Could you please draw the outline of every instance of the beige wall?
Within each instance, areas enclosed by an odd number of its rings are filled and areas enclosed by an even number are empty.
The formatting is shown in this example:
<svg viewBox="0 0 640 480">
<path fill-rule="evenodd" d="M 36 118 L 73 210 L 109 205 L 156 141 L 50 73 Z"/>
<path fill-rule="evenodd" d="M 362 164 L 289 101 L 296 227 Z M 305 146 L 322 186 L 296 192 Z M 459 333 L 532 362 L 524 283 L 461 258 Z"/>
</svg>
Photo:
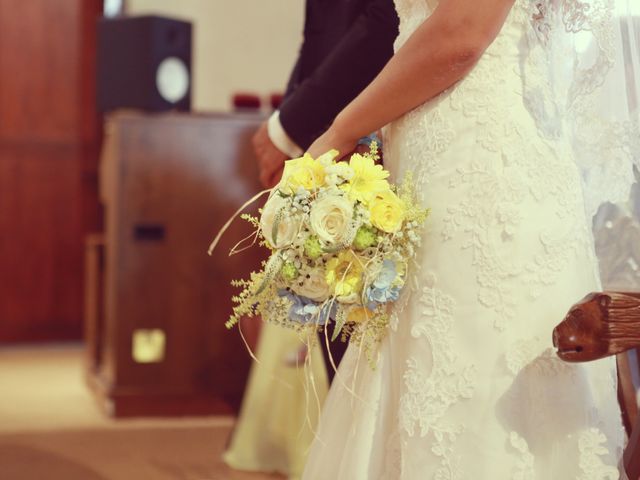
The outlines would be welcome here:
<svg viewBox="0 0 640 480">
<path fill-rule="evenodd" d="M 194 81 L 193 106 L 195 110 L 206 111 L 229 110 L 231 93 L 238 91 L 251 91 L 267 97 L 270 93 L 283 91 L 289 74 L 295 60 L 301 39 L 304 10 L 304 0 L 127 0 L 127 14 L 157 14 L 176 17 L 191 21 L 194 25 Z"/>
</svg>

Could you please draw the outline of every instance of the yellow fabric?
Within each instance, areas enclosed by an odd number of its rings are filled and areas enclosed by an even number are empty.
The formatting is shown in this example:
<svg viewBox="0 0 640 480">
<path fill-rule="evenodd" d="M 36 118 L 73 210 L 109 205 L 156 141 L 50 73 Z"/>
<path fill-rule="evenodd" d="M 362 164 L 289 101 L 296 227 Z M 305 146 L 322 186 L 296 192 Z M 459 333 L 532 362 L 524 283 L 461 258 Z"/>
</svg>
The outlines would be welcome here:
<svg viewBox="0 0 640 480">
<path fill-rule="evenodd" d="M 250 471 L 275 472 L 287 475 L 293 480 L 302 474 L 308 450 L 313 440 L 321 408 L 328 390 L 328 381 L 321 352 L 318 346 L 312 349 L 310 356 L 311 362 L 308 368 L 288 366 L 286 360 L 301 348 L 302 343 L 297 333 L 271 324 L 264 324 L 256 353 L 259 362 L 253 364 L 238 421 L 229 448 L 222 458 L 232 468 Z"/>
</svg>

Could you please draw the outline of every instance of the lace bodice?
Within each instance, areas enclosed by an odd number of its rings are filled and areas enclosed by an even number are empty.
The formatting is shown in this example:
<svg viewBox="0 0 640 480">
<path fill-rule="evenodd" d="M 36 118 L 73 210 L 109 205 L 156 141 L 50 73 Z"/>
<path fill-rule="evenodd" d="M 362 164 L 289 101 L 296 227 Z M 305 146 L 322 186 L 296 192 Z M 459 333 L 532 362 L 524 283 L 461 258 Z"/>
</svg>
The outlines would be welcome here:
<svg viewBox="0 0 640 480">
<path fill-rule="evenodd" d="M 485 55 L 484 62 L 492 57 L 504 63 L 506 57 L 519 56 L 512 68 L 519 69 L 522 86 L 521 94 L 540 134 L 549 139 L 566 138 L 574 147 L 574 159 L 581 170 L 587 211 L 593 216 L 603 202 L 623 202 L 628 199 L 630 187 L 634 182 L 633 165 L 640 164 L 640 114 L 636 105 L 635 111 L 628 111 L 623 99 L 615 110 L 603 104 L 603 98 L 623 97 L 627 93 L 631 103 L 640 92 L 640 87 L 625 83 L 624 59 L 620 37 L 624 32 L 623 24 L 615 16 L 615 0 L 516 0 L 500 33 Z M 400 20 L 400 31 L 394 47 L 398 50 L 421 23 L 427 19 L 438 5 L 439 0 L 394 0 Z"/>
<path fill-rule="evenodd" d="M 399 28 L 399 34 L 395 43 L 395 49 L 396 51 L 403 45 L 406 40 L 425 19 L 430 15 L 437 4 L 435 0 L 431 0 L 431 4 L 425 0 L 394 0 L 400 23 Z"/>
<path fill-rule="evenodd" d="M 400 47 L 419 25 L 428 18 L 439 4 L 439 0 L 394 0 L 396 8 L 400 21 L 399 35 L 396 44 L 396 50 Z M 546 9 L 541 5 L 549 0 L 544 0 L 536 2 L 532 0 L 516 0 L 509 17 L 505 23 L 505 27 L 509 27 L 515 20 L 521 22 L 528 17 L 531 18 L 532 22 L 540 22 L 544 20 L 544 14 L 539 13 Z"/>
</svg>

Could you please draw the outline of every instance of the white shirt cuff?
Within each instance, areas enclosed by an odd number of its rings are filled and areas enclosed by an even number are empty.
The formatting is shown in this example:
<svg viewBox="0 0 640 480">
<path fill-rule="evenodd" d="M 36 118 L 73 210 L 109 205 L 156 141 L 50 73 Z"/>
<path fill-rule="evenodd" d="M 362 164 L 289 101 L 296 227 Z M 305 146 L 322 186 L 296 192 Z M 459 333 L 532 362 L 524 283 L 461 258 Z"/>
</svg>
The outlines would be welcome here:
<svg viewBox="0 0 640 480">
<path fill-rule="evenodd" d="M 284 129 L 279 118 L 280 113 L 277 109 L 271 116 L 268 121 L 267 126 L 268 135 L 273 144 L 281 151 L 291 158 L 296 158 L 301 156 L 304 152 L 289 136 Z"/>
</svg>

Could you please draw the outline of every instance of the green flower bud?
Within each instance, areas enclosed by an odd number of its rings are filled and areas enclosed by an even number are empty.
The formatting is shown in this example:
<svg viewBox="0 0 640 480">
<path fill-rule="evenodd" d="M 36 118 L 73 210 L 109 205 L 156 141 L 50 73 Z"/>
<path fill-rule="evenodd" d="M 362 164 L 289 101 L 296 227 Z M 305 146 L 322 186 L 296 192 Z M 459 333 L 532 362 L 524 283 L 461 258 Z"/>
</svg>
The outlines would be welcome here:
<svg viewBox="0 0 640 480">
<path fill-rule="evenodd" d="M 320 257 L 323 253 L 322 247 L 317 236 L 313 235 L 308 237 L 304 244 L 304 251 L 306 256 L 311 259 L 315 260 Z"/>
<path fill-rule="evenodd" d="M 292 262 L 285 262 L 282 267 L 280 272 L 282 277 L 286 281 L 291 282 L 297 278 L 299 274 L 298 270 Z"/>
<path fill-rule="evenodd" d="M 357 232 L 354 240 L 353 245 L 356 250 L 363 250 L 372 246 L 377 243 L 377 233 L 375 229 L 371 227 L 363 225 L 359 228 Z"/>
</svg>

